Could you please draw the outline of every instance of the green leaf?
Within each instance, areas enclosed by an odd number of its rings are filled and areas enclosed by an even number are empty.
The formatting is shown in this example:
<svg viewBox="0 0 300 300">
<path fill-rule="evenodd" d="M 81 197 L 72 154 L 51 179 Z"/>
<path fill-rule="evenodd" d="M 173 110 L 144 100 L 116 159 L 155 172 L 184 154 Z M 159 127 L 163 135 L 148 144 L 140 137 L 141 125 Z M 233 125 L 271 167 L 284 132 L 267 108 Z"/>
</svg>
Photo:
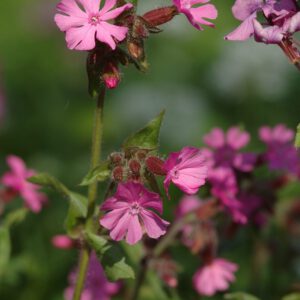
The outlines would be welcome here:
<svg viewBox="0 0 300 300">
<path fill-rule="evenodd" d="M 13 225 L 21 222 L 24 220 L 28 212 L 28 209 L 26 208 L 21 208 L 16 210 L 15 210 L 11 212 L 6 216 L 4 221 L 4 225 L 8 228 Z"/>
<path fill-rule="evenodd" d="M 292 293 L 294 294 L 290 294 L 282 298 L 284 299 L 281 300 L 300 300 L 300 293 Z"/>
<path fill-rule="evenodd" d="M 300 122 L 297 127 L 297 131 L 295 141 L 295 146 L 298 148 L 300 148 Z"/>
<path fill-rule="evenodd" d="M 165 111 L 163 110 L 160 114 L 151 121 L 143 128 L 138 131 L 134 134 L 125 140 L 123 147 L 124 149 L 133 148 L 137 148 L 149 150 L 153 150 L 158 148 L 160 130 Z"/>
<path fill-rule="evenodd" d="M 10 236 L 9 229 L 6 227 L 0 227 L 0 276 L 2 276 L 5 271 L 10 258 L 11 246 Z"/>
<path fill-rule="evenodd" d="M 88 232 L 87 231 L 86 236 L 87 242 L 89 243 L 90 247 L 94 249 L 98 257 L 102 257 L 104 254 L 110 247 L 108 244 L 107 240 L 95 234 Z"/>
<path fill-rule="evenodd" d="M 80 184 L 82 186 L 86 186 L 91 184 L 97 181 L 99 181 L 99 182 L 107 180 L 110 176 L 111 172 L 109 168 L 109 163 L 107 162 L 102 162 L 102 163 L 93 169 L 85 176 Z"/>
<path fill-rule="evenodd" d="M 234 293 L 226 294 L 224 297 L 224 299 L 229 300 L 259 300 L 258 298 L 252 295 L 246 293 L 240 292 L 236 292 Z"/>
<path fill-rule="evenodd" d="M 42 186 L 51 188 L 65 197 L 69 200 L 71 205 L 73 206 L 75 211 L 77 212 L 78 216 L 85 217 L 87 213 L 87 200 L 84 196 L 77 193 L 71 191 L 59 181 L 59 180 L 52 176 L 48 174 L 44 173 L 40 173 L 28 179 L 29 182 Z"/>
<path fill-rule="evenodd" d="M 104 267 L 105 272 L 108 279 L 108 280 L 115 281 L 119 280 L 120 279 L 127 279 L 131 278 L 134 279 L 135 277 L 134 271 L 133 270 L 125 261 L 125 257 L 123 257 L 120 261 L 114 262 L 114 263 L 110 265 L 106 264 Z"/>
</svg>

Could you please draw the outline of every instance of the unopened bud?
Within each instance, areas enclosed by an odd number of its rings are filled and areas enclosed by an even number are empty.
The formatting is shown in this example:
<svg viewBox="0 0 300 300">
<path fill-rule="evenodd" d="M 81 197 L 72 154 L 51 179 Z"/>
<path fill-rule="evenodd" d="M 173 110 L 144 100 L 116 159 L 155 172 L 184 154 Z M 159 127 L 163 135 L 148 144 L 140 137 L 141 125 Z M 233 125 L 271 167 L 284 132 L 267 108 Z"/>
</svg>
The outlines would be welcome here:
<svg viewBox="0 0 300 300">
<path fill-rule="evenodd" d="M 129 167 L 132 173 L 137 174 L 139 174 L 141 167 L 140 163 L 136 160 L 132 159 L 134 160 L 130 160 L 128 166 L 129 164 Z"/>
<path fill-rule="evenodd" d="M 118 182 L 123 180 L 123 168 L 120 166 L 118 166 L 114 168 L 112 172 L 113 179 L 116 181 L 118 181 Z"/>
<path fill-rule="evenodd" d="M 164 161 L 163 160 L 159 158 L 154 156 L 151 156 L 146 159 L 146 165 L 148 170 L 152 173 L 156 175 L 158 175 L 162 176 L 166 175 L 166 172 L 163 166 L 164 165 Z"/>
<path fill-rule="evenodd" d="M 57 248 L 60 249 L 69 249 L 73 248 L 75 244 L 73 240 L 66 235 L 55 235 L 51 240 L 52 245 Z"/>
<path fill-rule="evenodd" d="M 145 55 L 144 50 L 144 46 L 142 41 L 139 42 L 135 41 L 128 41 L 127 46 L 128 51 L 131 56 L 135 59 L 138 60 L 143 59 Z"/>
<path fill-rule="evenodd" d="M 110 158 L 111 163 L 115 166 L 122 164 L 123 158 L 122 154 L 121 153 L 117 153 L 117 152 L 115 153 L 111 153 Z"/>
<path fill-rule="evenodd" d="M 110 62 L 106 64 L 103 70 L 103 72 L 102 79 L 105 85 L 108 89 L 113 89 L 117 87 L 120 81 L 120 75 L 118 67 L 116 63 L 115 63 Z"/>
<path fill-rule="evenodd" d="M 168 22 L 173 19 L 174 16 L 178 14 L 178 11 L 176 7 L 174 6 L 170 6 L 168 7 L 164 7 L 156 9 L 153 10 L 146 13 L 142 16 L 149 26 L 154 27 L 164 24 Z"/>
</svg>

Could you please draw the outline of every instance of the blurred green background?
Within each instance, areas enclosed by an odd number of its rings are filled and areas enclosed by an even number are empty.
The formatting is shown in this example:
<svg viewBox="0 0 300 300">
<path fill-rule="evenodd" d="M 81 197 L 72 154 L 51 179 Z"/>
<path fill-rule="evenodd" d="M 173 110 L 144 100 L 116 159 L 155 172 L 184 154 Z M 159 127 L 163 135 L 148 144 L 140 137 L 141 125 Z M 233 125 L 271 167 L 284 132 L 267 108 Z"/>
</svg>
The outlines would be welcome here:
<svg viewBox="0 0 300 300">
<path fill-rule="evenodd" d="M 202 146 L 202 135 L 215 126 L 226 128 L 235 124 L 243 126 L 256 137 L 260 125 L 283 123 L 295 129 L 300 119 L 300 96 L 299 72 L 291 65 L 278 47 L 258 44 L 251 41 L 243 43 L 225 42 L 222 37 L 239 23 L 232 18 L 230 8 L 234 1 L 212 1 L 220 10 L 215 29 L 208 28 L 202 32 L 198 32 L 189 24 L 184 16 L 178 16 L 170 23 L 162 27 L 164 32 L 151 36 L 146 45 L 150 68 L 148 74 L 141 74 L 132 67 L 122 70 L 122 82 L 117 90 L 108 92 L 105 110 L 104 156 L 114 150 L 118 150 L 125 137 L 148 121 L 162 109 L 166 108 L 167 112 L 161 135 L 161 149 L 163 153 L 180 149 L 184 145 Z M 6 170 L 5 155 L 12 153 L 23 157 L 30 166 L 40 171 L 46 171 L 56 176 L 72 187 L 76 186 L 88 170 L 93 110 L 94 104 L 87 94 L 87 80 L 85 72 L 85 53 L 67 50 L 63 35 L 53 23 L 56 1 L 50 0 L 24 0 L 20 1 L 0 0 L 0 79 L 5 101 L 5 113 L 0 125 L 0 171 Z M 53 194 L 49 196 L 49 206 L 39 215 L 30 214 L 25 223 L 12 229 L 13 258 L 6 276 L 0 280 L 0 300 L 19 300 L 62 299 L 62 292 L 67 283 L 67 274 L 76 262 L 77 254 L 54 249 L 50 243 L 51 236 L 63 232 L 61 225 L 67 208 L 65 201 Z M 243 290 L 252 292 L 266 300 L 275 300 L 288 291 L 292 282 L 300 281 L 300 266 L 299 243 L 293 251 L 288 247 L 291 242 L 280 229 L 275 226 L 262 233 L 258 233 L 250 229 L 244 229 L 235 241 L 227 241 L 222 247 L 221 255 L 232 259 L 241 265 L 237 281 L 233 286 L 233 290 Z M 180 276 L 180 292 L 184 299 L 198 299 L 192 290 L 191 277 L 195 269 L 196 258 L 186 258 L 182 248 L 174 254 L 183 265 L 183 270 Z M 140 0 L 139 12 L 143 12 L 161 5 L 169 5 L 171 1 Z M 276 259 L 272 259 L 274 253 L 261 248 L 257 240 L 259 235 L 267 235 L 277 254 Z M 260 255 L 264 264 L 257 268 L 253 267 L 252 256 Z M 252 147 L 260 147 L 255 137 L 252 142 Z M 289 250 L 297 253 L 291 262 Z M 213 299 L 222 299 L 220 295 Z"/>
</svg>

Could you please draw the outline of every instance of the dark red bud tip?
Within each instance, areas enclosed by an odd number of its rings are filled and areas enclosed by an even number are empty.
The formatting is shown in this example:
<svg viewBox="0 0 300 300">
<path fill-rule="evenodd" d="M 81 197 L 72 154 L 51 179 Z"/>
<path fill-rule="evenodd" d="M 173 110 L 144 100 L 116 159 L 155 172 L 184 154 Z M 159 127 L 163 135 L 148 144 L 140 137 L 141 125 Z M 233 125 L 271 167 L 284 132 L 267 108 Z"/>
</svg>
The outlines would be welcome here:
<svg viewBox="0 0 300 300">
<path fill-rule="evenodd" d="M 166 175 L 166 172 L 164 168 L 163 169 L 164 162 L 163 160 L 157 157 L 151 156 L 146 159 L 146 165 L 148 170 L 152 173 L 156 175 L 158 175 L 162 176 Z"/>
<path fill-rule="evenodd" d="M 118 181 L 118 182 L 123 180 L 123 168 L 120 166 L 118 166 L 114 168 L 112 172 L 113 179 L 116 181 Z"/>
<path fill-rule="evenodd" d="M 110 160 L 112 164 L 116 166 L 117 165 L 118 165 L 122 164 L 123 158 L 123 156 L 119 153 L 112 153 L 110 156 Z"/>
<path fill-rule="evenodd" d="M 153 27 L 161 25 L 166 23 L 173 19 L 174 16 L 178 14 L 178 11 L 176 7 L 174 6 L 170 6 L 168 7 L 164 7 L 156 9 L 153 10 L 148 12 L 143 15 L 143 19 L 147 22 L 149 26 Z"/>
<path fill-rule="evenodd" d="M 143 59 L 145 55 L 144 50 L 143 43 L 133 42 L 135 41 L 130 41 L 127 43 L 127 47 L 128 51 L 132 57 L 138 60 Z"/>
<path fill-rule="evenodd" d="M 130 160 L 129 163 L 129 167 L 132 173 L 137 174 L 139 174 L 141 167 L 140 163 L 136 160 L 132 159 L 134 160 Z"/>
</svg>

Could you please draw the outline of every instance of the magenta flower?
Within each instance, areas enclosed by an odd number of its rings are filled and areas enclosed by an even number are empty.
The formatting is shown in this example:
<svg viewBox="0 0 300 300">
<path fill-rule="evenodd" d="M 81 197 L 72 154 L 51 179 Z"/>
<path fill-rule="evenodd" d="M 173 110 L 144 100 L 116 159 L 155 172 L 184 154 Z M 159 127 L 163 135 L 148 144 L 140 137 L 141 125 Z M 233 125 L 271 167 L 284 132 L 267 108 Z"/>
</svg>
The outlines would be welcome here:
<svg viewBox="0 0 300 300">
<path fill-rule="evenodd" d="M 204 137 L 204 142 L 214 150 L 210 154 L 208 149 L 205 154 L 215 163 L 211 164 L 217 167 L 227 167 L 234 168 L 241 171 L 248 172 L 252 170 L 256 161 L 256 155 L 252 153 L 239 153 L 238 150 L 239 150 L 247 145 L 250 139 L 250 135 L 246 132 L 241 130 L 237 127 L 231 127 L 225 134 L 222 129 L 218 128 L 214 128 L 211 132 Z"/>
<path fill-rule="evenodd" d="M 213 296 L 216 292 L 221 291 L 226 291 L 229 287 L 230 283 L 235 282 L 235 277 L 234 273 L 237 271 L 238 267 L 236 264 L 221 258 L 216 258 L 211 262 L 203 266 L 194 274 L 193 279 L 193 285 L 196 290 L 200 295 L 209 296 Z"/>
<path fill-rule="evenodd" d="M 118 293 L 120 289 L 120 283 L 112 283 L 108 281 L 106 277 L 102 267 L 97 258 L 94 252 L 91 255 L 88 268 L 86 279 L 83 290 L 81 296 L 80 300 L 108 300 L 114 295 Z M 72 300 L 76 282 L 77 272 L 72 271 L 69 276 L 69 287 L 65 288 L 64 296 L 65 300 Z"/>
<path fill-rule="evenodd" d="M 169 222 L 162 219 L 155 213 L 149 209 L 153 209 L 162 214 L 162 202 L 158 194 L 148 191 L 141 183 L 128 182 L 126 183 L 119 183 L 117 190 L 114 196 L 106 200 L 101 207 L 101 210 L 108 211 L 100 220 L 100 224 L 104 227 L 110 230 L 110 237 L 114 240 L 118 241 L 124 239 L 126 235 L 126 242 L 129 244 L 135 244 L 141 239 L 144 230 L 150 238 L 156 239 L 165 234 Z"/>
<path fill-rule="evenodd" d="M 180 189 L 187 194 L 194 194 L 198 192 L 200 186 L 204 185 L 207 177 L 207 167 L 205 161 L 205 157 L 202 153 L 200 149 L 192 147 L 185 147 L 180 151 L 171 153 L 168 158 L 165 162 L 163 167 L 167 173 L 166 177 L 164 181 L 164 186 L 167 194 L 170 183 L 173 182 Z"/>
<path fill-rule="evenodd" d="M 95 46 L 97 40 L 110 46 L 113 51 L 116 47 L 116 43 L 125 39 L 128 29 L 127 27 L 112 24 L 108 22 L 116 18 L 125 11 L 133 7 L 132 4 L 126 4 L 120 7 L 113 9 L 117 2 L 117 0 L 105 0 L 103 7 L 100 9 L 100 4 L 101 0 L 61 0 L 57 7 L 58 12 L 55 16 L 55 21 L 60 30 L 66 33 L 66 41 L 69 49 L 84 50 L 92 50 Z"/>
<path fill-rule="evenodd" d="M 173 0 L 174 5 L 176 6 L 178 11 L 184 14 L 185 14 L 189 21 L 196 29 L 201 30 L 205 30 L 200 26 L 202 25 L 206 25 L 214 28 L 214 24 L 206 20 L 207 19 L 216 19 L 218 15 L 217 9 L 216 9 L 214 5 L 210 4 L 204 4 L 210 1 L 208 0 Z M 200 5 L 203 4 L 205 5 Z"/>
<path fill-rule="evenodd" d="M 42 209 L 42 205 L 46 202 L 47 198 L 43 193 L 39 192 L 39 187 L 36 185 L 28 182 L 27 179 L 35 174 L 35 171 L 26 168 L 24 161 L 20 158 L 13 155 L 7 156 L 7 163 L 10 167 L 10 171 L 6 172 L 1 179 L 1 183 L 7 188 L 20 195 L 24 200 L 27 207 L 34 212 L 37 213 Z"/>
<path fill-rule="evenodd" d="M 293 131 L 287 128 L 284 124 L 280 124 L 272 128 L 265 126 L 259 129 L 259 134 L 260 138 L 267 146 L 267 151 L 264 156 L 264 158 L 268 165 L 271 170 L 280 170 L 289 172 L 296 175 L 300 173 L 300 159 L 299 152 L 293 145 L 292 141 L 295 135 Z"/>
<path fill-rule="evenodd" d="M 232 169 L 224 167 L 220 167 L 209 171 L 209 175 L 208 179 L 212 187 L 211 190 L 212 195 L 216 197 L 220 200 L 222 204 L 229 212 L 235 222 L 242 224 L 246 224 L 248 220 L 244 212 L 244 208 L 242 203 L 238 200 L 237 196 L 238 192 L 238 187 L 235 175 Z"/>
</svg>

